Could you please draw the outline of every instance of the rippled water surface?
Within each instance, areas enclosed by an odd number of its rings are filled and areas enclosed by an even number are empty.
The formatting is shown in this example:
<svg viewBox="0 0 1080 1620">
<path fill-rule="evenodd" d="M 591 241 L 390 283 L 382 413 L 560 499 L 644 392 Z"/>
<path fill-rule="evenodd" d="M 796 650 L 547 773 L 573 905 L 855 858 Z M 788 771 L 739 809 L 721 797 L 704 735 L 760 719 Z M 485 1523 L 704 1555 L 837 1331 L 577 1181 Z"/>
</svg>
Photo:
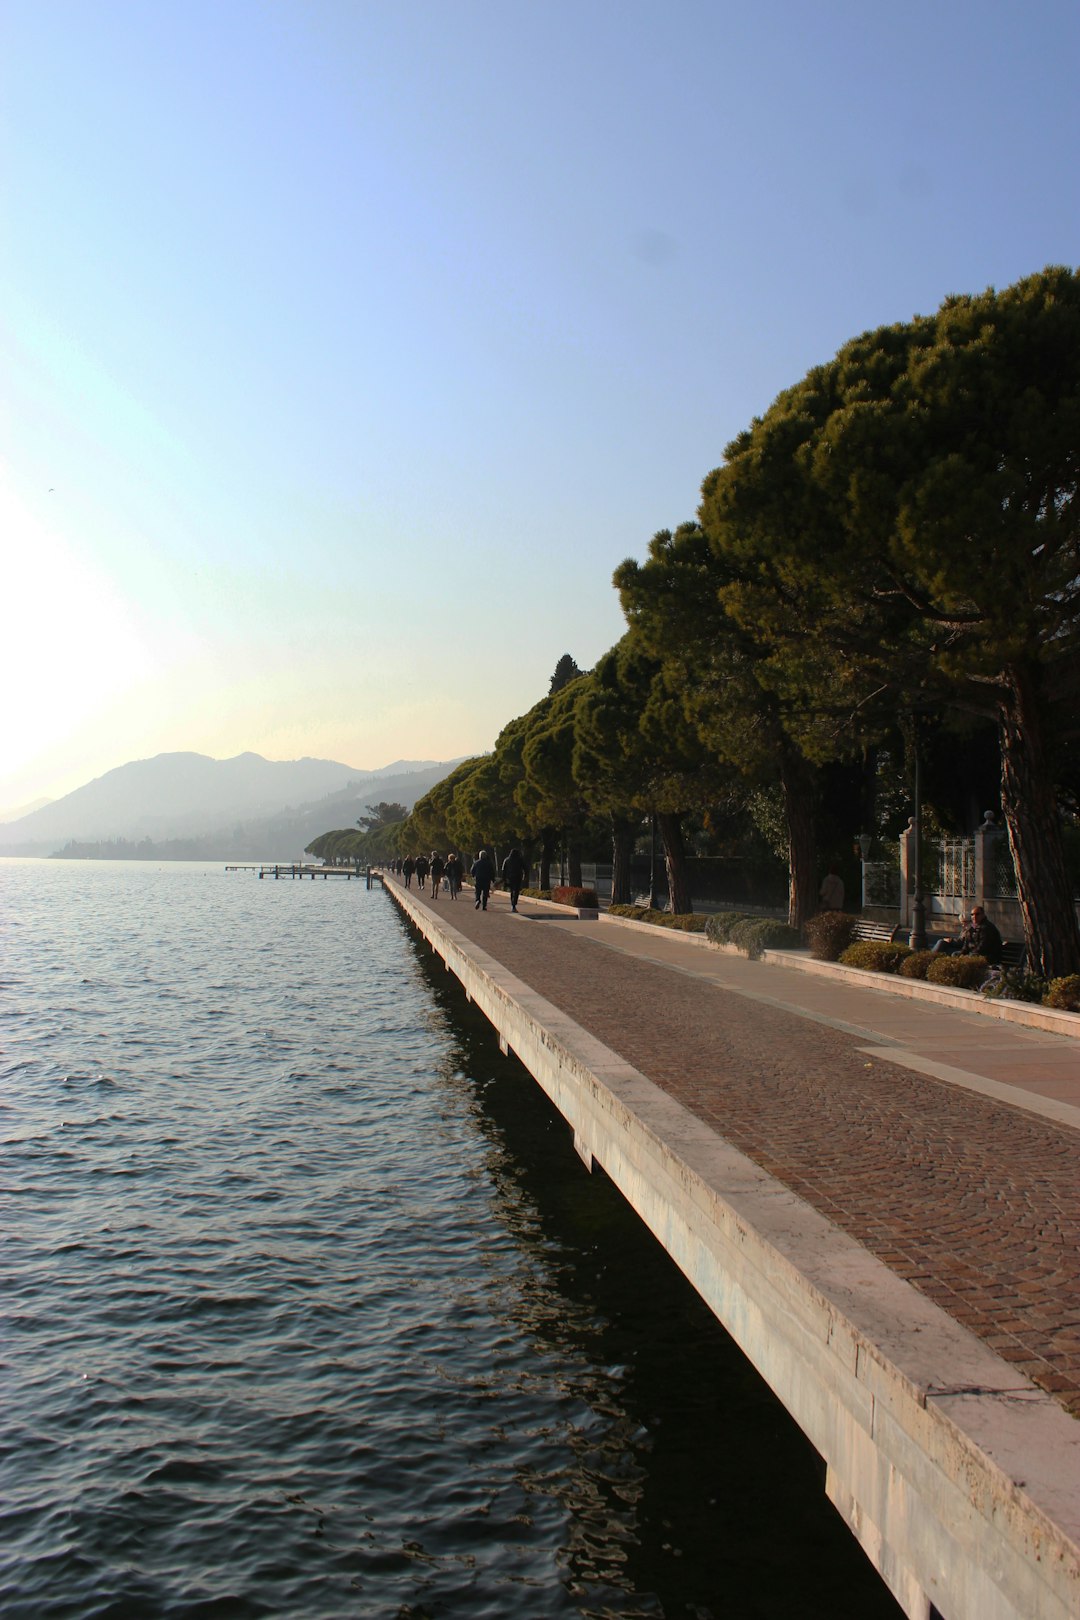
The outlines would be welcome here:
<svg viewBox="0 0 1080 1620">
<path fill-rule="evenodd" d="M 0 1608 L 8 1620 L 58 1616 L 534 1617 L 577 1616 L 884 1616 L 898 1613 L 825 1500 L 819 1461 L 602 1175 L 588 1176 L 541 1094 L 406 929 L 390 899 L 355 882 L 266 882 L 211 866 L 0 861 L 2 940 L 2 1398 Z"/>
</svg>

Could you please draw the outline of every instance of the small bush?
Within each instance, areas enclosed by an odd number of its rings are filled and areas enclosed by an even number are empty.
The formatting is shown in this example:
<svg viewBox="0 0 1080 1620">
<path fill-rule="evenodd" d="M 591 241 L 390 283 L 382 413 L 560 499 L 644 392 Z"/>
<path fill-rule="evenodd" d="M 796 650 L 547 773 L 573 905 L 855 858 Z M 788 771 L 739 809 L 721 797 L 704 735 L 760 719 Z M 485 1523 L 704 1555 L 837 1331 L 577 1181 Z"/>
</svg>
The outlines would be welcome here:
<svg viewBox="0 0 1080 1620">
<path fill-rule="evenodd" d="M 805 926 L 805 935 L 812 954 L 819 959 L 836 962 L 852 940 L 852 934 L 857 918 L 843 912 L 825 911 L 810 919 Z"/>
<path fill-rule="evenodd" d="M 745 951 L 751 959 L 757 959 L 763 950 L 771 948 L 792 948 L 801 945 L 799 932 L 780 920 L 758 916 L 743 916 L 732 923 L 727 930 L 728 942 Z"/>
<path fill-rule="evenodd" d="M 733 923 L 728 930 L 728 942 L 743 950 L 751 957 L 756 957 L 758 953 L 756 934 L 756 925 L 759 920 L 751 917 L 742 917 Z"/>
<path fill-rule="evenodd" d="M 520 892 L 523 897 L 535 899 L 551 900 L 553 891 L 549 888 L 545 889 L 535 888 L 525 888 Z"/>
<path fill-rule="evenodd" d="M 1015 968 L 993 969 L 990 975 L 980 988 L 983 995 L 993 999 L 1009 999 L 1036 1004 L 1042 1003 L 1047 991 L 1046 981 L 1038 975 Z"/>
<path fill-rule="evenodd" d="M 1080 975 L 1069 975 L 1051 980 L 1045 991 L 1043 999 L 1046 1006 L 1063 1010 L 1080 1011 Z"/>
<path fill-rule="evenodd" d="M 774 918 L 759 918 L 754 920 L 755 938 L 759 951 L 770 949 L 796 949 L 801 947 L 803 942 L 799 931 L 780 919 Z"/>
<path fill-rule="evenodd" d="M 935 955 L 927 970 L 927 982 L 940 985 L 977 990 L 988 975 L 989 965 L 985 958 L 975 955 Z"/>
<path fill-rule="evenodd" d="M 591 908 L 596 909 L 598 905 L 598 898 L 594 889 L 565 885 L 563 886 L 554 886 L 551 891 L 551 898 L 557 903 L 580 908 Z"/>
<path fill-rule="evenodd" d="M 899 963 L 899 976 L 926 981 L 929 965 L 936 959 L 932 950 L 919 950 L 911 953 Z"/>
<path fill-rule="evenodd" d="M 843 951 L 839 959 L 841 964 L 869 971 L 896 974 L 903 960 L 912 954 L 909 947 L 901 943 L 863 940 L 854 942 Z"/>
<path fill-rule="evenodd" d="M 731 929 L 738 923 L 746 919 L 746 914 L 733 911 L 713 913 L 707 919 L 705 932 L 712 943 L 721 944 L 731 943 Z"/>
<path fill-rule="evenodd" d="M 705 932 L 708 919 L 704 916 L 689 913 L 676 914 L 646 907 L 616 905 L 608 908 L 610 914 L 628 917 L 633 920 L 646 922 L 653 925 L 688 932 Z"/>
</svg>

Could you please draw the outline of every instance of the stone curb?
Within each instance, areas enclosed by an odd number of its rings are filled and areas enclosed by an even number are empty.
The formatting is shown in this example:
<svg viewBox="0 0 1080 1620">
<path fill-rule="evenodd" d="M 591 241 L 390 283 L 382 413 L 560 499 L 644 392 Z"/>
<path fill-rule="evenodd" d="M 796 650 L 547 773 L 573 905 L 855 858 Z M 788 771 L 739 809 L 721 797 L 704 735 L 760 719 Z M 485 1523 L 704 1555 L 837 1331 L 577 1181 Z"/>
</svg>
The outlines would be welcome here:
<svg viewBox="0 0 1080 1620">
<path fill-rule="evenodd" d="M 876 973 L 814 958 L 804 951 L 768 949 L 762 951 L 758 960 L 765 964 L 806 972 L 870 990 L 930 1003 L 1080 1040 L 1080 1014 L 1004 999 L 990 999 L 971 991 L 900 978 L 890 974 Z M 746 953 L 735 945 L 714 943 L 702 933 L 685 932 L 611 914 L 605 910 L 601 915 L 606 923 L 667 938 L 708 950 L 746 957 Z"/>
</svg>

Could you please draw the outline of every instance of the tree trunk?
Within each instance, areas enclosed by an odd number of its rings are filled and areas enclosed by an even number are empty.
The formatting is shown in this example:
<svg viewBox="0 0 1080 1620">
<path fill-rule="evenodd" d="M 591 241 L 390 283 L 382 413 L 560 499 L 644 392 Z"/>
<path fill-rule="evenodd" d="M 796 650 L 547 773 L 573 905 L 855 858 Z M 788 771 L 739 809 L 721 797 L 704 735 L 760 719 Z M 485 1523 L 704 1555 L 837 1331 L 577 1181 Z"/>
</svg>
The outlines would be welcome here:
<svg viewBox="0 0 1080 1620">
<path fill-rule="evenodd" d="M 538 887 L 542 890 L 550 889 L 551 885 L 550 876 L 551 863 L 555 848 L 555 829 L 545 828 L 541 834 L 541 850 L 539 868 L 539 880 Z"/>
<path fill-rule="evenodd" d="M 663 845 L 669 892 L 669 909 L 676 914 L 690 914 L 693 909 L 690 893 L 682 826 L 683 813 L 661 813 L 657 812 L 657 824 Z"/>
<path fill-rule="evenodd" d="M 783 744 L 780 749 L 779 758 L 789 850 L 789 925 L 799 929 L 818 911 L 817 860 L 814 806 L 814 769 L 800 753 L 789 745 Z"/>
<path fill-rule="evenodd" d="M 1080 972 L 1080 930 L 1063 852 L 1060 815 L 1046 758 L 1035 675 L 1029 665 L 1018 665 L 1005 672 L 1012 689 L 1000 715 L 1002 803 L 1016 875 L 1029 969 L 1047 979 Z"/>
<path fill-rule="evenodd" d="M 632 903 L 633 893 L 631 864 L 636 838 L 638 822 L 611 814 L 612 833 L 612 904 L 628 905 Z"/>
<path fill-rule="evenodd" d="M 581 846 L 578 834 L 572 829 L 566 829 L 566 844 L 568 879 L 569 887 L 583 887 L 581 864 Z"/>
</svg>

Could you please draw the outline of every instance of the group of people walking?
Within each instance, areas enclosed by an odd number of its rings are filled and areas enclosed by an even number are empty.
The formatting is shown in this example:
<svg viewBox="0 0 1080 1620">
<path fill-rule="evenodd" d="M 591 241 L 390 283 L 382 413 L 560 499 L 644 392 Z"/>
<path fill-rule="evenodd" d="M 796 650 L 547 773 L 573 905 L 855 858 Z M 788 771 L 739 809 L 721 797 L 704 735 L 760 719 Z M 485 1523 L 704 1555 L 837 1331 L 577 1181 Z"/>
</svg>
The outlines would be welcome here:
<svg viewBox="0 0 1080 1620">
<path fill-rule="evenodd" d="M 415 875 L 418 890 L 424 893 L 429 877 L 431 884 L 431 899 L 437 900 L 444 882 L 453 901 L 461 889 L 464 873 L 464 864 L 460 855 L 452 851 L 444 857 L 433 850 L 430 855 L 409 856 L 390 861 L 391 870 L 403 877 L 405 889 L 410 889 Z M 500 873 L 510 898 L 512 911 L 516 912 L 520 893 L 528 875 L 528 865 L 520 848 L 515 846 L 502 862 Z M 486 910 L 496 872 L 494 857 L 483 847 L 469 869 L 474 883 L 476 909 Z"/>
</svg>

